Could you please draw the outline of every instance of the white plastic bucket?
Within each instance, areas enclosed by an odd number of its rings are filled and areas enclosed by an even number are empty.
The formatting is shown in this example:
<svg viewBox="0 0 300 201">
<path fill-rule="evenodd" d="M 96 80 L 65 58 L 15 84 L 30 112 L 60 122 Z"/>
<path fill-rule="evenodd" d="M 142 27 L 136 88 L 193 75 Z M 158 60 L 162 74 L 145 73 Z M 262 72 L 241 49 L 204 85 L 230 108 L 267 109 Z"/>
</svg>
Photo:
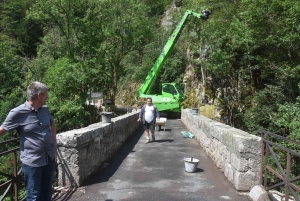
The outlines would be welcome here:
<svg viewBox="0 0 300 201">
<path fill-rule="evenodd" d="M 185 166 L 185 167 L 186 172 L 193 173 L 191 172 L 195 172 L 199 163 L 199 160 L 195 158 L 191 157 L 193 158 L 184 158 Z"/>
</svg>

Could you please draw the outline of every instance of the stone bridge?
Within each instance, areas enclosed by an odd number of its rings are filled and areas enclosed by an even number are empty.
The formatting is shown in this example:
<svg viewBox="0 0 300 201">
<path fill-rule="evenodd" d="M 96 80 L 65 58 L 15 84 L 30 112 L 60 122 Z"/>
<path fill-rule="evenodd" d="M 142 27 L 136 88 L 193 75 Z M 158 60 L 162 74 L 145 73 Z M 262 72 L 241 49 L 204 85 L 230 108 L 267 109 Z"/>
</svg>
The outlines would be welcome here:
<svg viewBox="0 0 300 201">
<path fill-rule="evenodd" d="M 137 122 L 139 110 L 112 119 L 110 123 L 106 123 L 100 122 L 81 129 L 73 130 L 58 134 L 57 139 L 59 156 L 58 175 L 58 184 L 61 186 L 74 186 L 79 187 L 95 173 L 103 164 L 109 158 L 120 148 L 127 138 L 137 130 L 141 123 Z M 250 191 L 253 186 L 259 184 L 260 159 L 261 151 L 261 138 L 212 120 L 200 115 L 193 115 L 189 109 L 183 109 L 181 115 L 181 120 L 191 133 L 195 134 L 195 139 L 203 148 L 207 154 L 233 185 L 236 190 L 241 191 Z"/>
</svg>

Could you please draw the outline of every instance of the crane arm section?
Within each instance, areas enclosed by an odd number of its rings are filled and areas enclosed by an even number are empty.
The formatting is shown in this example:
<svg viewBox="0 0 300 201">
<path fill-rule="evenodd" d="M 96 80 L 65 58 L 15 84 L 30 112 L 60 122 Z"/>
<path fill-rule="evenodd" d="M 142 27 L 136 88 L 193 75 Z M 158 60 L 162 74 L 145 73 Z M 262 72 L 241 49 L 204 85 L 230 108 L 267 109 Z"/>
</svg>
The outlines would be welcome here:
<svg viewBox="0 0 300 201">
<path fill-rule="evenodd" d="M 198 18 L 202 18 L 206 19 L 210 13 L 210 11 L 206 10 L 202 11 L 202 15 L 194 12 L 190 10 L 187 10 L 179 23 L 176 28 L 173 32 L 172 36 L 169 38 L 161 53 L 157 59 L 149 73 L 144 82 L 140 87 L 137 92 L 137 98 L 142 94 L 146 94 L 150 93 L 152 87 L 152 83 L 157 76 L 159 72 L 170 52 L 170 51 L 174 45 L 178 38 L 185 22 L 189 15 L 192 15 Z"/>
</svg>

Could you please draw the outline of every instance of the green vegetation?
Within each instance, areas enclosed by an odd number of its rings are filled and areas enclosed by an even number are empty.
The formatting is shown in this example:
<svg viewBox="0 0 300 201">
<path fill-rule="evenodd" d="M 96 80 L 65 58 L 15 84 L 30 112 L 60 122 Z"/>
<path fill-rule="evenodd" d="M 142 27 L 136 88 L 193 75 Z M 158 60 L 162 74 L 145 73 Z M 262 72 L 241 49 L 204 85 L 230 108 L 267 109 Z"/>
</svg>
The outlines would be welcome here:
<svg viewBox="0 0 300 201">
<path fill-rule="evenodd" d="M 297 112 L 300 108 L 299 88 L 300 84 L 300 63 L 299 58 L 300 32 L 300 2 L 296 0 L 252 0 L 230 1 L 216 0 L 212 1 L 202 0 L 183 1 L 182 8 L 171 8 L 172 0 L 136 0 L 132 1 L 128 0 L 117 1 L 107 0 L 98 1 L 70 0 L 8 0 L 0 2 L 0 120 L 3 121 L 10 109 L 25 101 L 25 89 L 30 81 L 42 81 L 50 87 L 48 105 L 58 125 L 58 132 L 85 126 L 96 121 L 93 112 L 85 104 L 90 92 L 101 91 L 116 103 L 130 106 L 134 104 L 133 98 L 137 88 L 144 80 L 170 35 L 186 10 L 190 9 L 198 13 L 207 8 L 213 12 L 207 21 L 190 18 L 156 81 L 157 91 L 163 82 L 175 82 L 183 87 L 188 98 L 183 104 L 186 107 L 199 107 L 202 93 L 205 93 L 210 103 L 214 104 L 220 113 L 222 122 L 254 134 L 258 134 L 259 129 L 264 129 L 299 141 L 300 118 Z M 166 19 L 173 24 L 161 26 Z M 295 163 L 299 166 L 299 160 L 294 159 Z M 164 16 L 169 8 L 168 17 Z M 1 140 L 11 137 L 7 135 Z M 0 164 L 0 171 L 4 168 Z M 1 147 L 0 152 L 6 148 Z M 299 151 L 299 147 L 294 148 Z"/>
</svg>

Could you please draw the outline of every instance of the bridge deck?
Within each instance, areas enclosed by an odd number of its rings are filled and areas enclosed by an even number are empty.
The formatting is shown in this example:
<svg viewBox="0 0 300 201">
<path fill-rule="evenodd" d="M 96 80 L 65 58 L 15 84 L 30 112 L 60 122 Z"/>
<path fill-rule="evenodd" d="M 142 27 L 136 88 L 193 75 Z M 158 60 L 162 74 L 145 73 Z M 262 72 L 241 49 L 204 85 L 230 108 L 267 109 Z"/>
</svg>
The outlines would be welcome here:
<svg viewBox="0 0 300 201">
<path fill-rule="evenodd" d="M 238 193 L 224 175 L 218 169 L 196 141 L 195 139 L 183 138 L 181 131 L 188 131 L 179 119 L 168 119 L 165 131 L 156 131 L 156 141 L 144 145 L 145 139 L 142 128 L 141 128 L 131 137 L 127 141 L 114 157 L 108 162 L 108 166 L 102 169 L 89 180 L 85 186 L 79 188 L 74 192 L 68 193 L 56 200 L 63 200 L 82 201 L 91 200 L 116 201 L 120 200 L 137 201 L 179 201 L 188 200 L 211 201 L 249 201 L 251 200 L 247 195 Z M 201 160 L 195 173 L 186 173 L 183 159 L 186 157 L 193 157 Z"/>
</svg>

